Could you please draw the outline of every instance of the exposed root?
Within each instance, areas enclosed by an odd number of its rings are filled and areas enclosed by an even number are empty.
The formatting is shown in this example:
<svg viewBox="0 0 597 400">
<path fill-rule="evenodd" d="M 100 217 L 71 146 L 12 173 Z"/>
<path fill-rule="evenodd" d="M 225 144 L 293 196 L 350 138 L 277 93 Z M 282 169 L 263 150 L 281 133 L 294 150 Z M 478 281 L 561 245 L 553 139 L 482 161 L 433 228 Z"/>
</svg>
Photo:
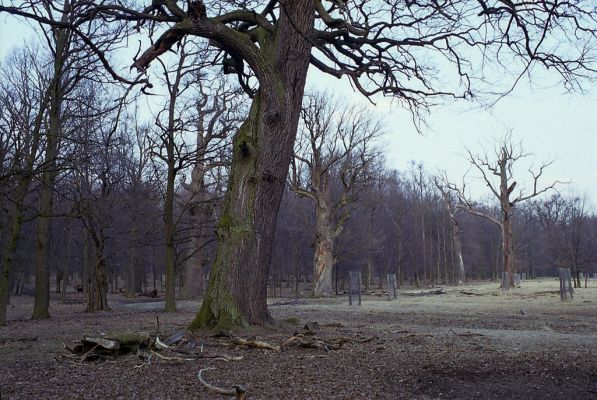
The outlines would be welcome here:
<svg viewBox="0 0 597 400">
<path fill-rule="evenodd" d="M 206 368 L 200 370 L 197 376 L 199 380 L 210 392 L 226 396 L 234 396 L 238 400 L 245 400 L 247 395 L 247 391 L 245 385 L 233 385 L 231 389 L 225 389 L 217 387 L 208 383 L 203 379 L 202 374 L 205 371 L 210 370 L 215 368 Z"/>
</svg>

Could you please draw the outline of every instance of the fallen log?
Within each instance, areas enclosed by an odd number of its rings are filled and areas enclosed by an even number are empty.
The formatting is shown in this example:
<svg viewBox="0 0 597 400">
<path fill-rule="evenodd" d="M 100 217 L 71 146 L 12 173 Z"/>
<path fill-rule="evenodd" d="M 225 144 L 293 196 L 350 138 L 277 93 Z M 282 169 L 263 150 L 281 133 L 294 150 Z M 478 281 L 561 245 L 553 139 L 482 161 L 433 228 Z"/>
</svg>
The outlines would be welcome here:
<svg viewBox="0 0 597 400">
<path fill-rule="evenodd" d="M 446 290 L 444 289 L 433 289 L 435 290 L 422 291 L 410 292 L 406 292 L 401 295 L 405 296 L 423 296 L 440 295 L 447 294 Z"/>
<path fill-rule="evenodd" d="M 108 358 L 124 354 L 135 352 L 142 348 L 148 348 L 150 344 L 150 336 L 146 333 L 137 333 L 128 331 L 126 332 L 115 332 L 100 336 L 84 335 L 80 341 L 72 348 L 68 347 L 64 344 L 64 348 L 77 356 L 81 357 L 80 361 L 86 361 L 87 359 Z"/>
</svg>

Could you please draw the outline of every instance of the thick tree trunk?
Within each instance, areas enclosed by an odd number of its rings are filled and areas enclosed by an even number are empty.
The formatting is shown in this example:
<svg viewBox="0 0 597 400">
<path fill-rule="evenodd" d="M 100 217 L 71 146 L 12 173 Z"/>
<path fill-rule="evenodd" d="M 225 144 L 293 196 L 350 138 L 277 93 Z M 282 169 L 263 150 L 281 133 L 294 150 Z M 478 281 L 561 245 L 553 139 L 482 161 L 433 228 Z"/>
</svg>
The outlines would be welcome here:
<svg viewBox="0 0 597 400">
<path fill-rule="evenodd" d="M 196 205 L 191 208 L 190 213 L 194 223 L 198 226 L 192 241 L 192 250 L 194 253 L 190 256 L 185 264 L 183 284 L 181 295 L 184 298 L 196 298 L 202 296 L 204 287 L 203 283 L 205 272 L 205 268 L 208 261 L 205 256 L 205 252 L 203 248 L 205 244 L 205 231 L 206 219 L 211 218 L 212 214 L 211 206 L 208 205 L 208 199 L 205 192 L 204 183 L 205 168 L 200 162 L 193 168 L 191 181 L 189 189 L 192 200 Z M 204 147 L 201 134 L 198 134 L 197 147 L 199 153 L 198 158 L 204 158 Z"/>
<path fill-rule="evenodd" d="M 502 245 L 504 272 L 506 272 L 508 276 L 509 283 L 509 287 L 514 287 L 514 258 L 513 235 L 512 229 L 511 216 L 509 212 L 504 211 L 504 214 L 502 224 Z"/>
<path fill-rule="evenodd" d="M 297 0 L 287 3 L 284 9 L 291 17 L 282 12 L 274 36 L 263 42 L 261 49 L 268 52 L 275 76 L 271 76 L 273 87 L 261 86 L 253 101 L 249 115 L 234 138 L 232 164 L 223 211 L 217 228 L 218 244 L 207 290 L 202 306 L 190 327 L 194 329 L 206 326 L 224 326 L 268 323 L 271 318 L 267 309 L 267 284 L 277 213 L 284 188 L 297 130 L 300 109 L 312 45 L 305 37 L 309 37 L 314 23 L 313 2 L 308 0 Z"/>
<path fill-rule="evenodd" d="M 103 253 L 104 246 L 102 238 L 94 238 L 94 242 L 96 249 L 96 255 L 95 266 L 91 269 L 90 273 L 87 297 L 87 307 L 86 311 L 95 311 L 110 310 L 107 300 L 107 293 L 108 285 L 106 280 L 105 271 L 106 271 L 105 260 Z"/>
<path fill-rule="evenodd" d="M 203 282 L 205 274 L 205 266 L 207 261 L 203 257 L 203 253 L 201 250 L 197 250 L 195 254 L 188 259 L 185 265 L 183 284 L 181 292 L 181 297 L 187 299 L 200 297 L 203 293 Z M 194 238 L 192 244 L 192 249 L 200 249 L 203 245 L 201 238 Z"/>
<path fill-rule="evenodd" d="M 325 204 L 325 199 L 321 199 L 316 209 L 316 226 L 315 247 L 313 277 L 313 297 L 332 297 L 332 292 L 333 251 L 334 249 L 334 229 L 331 218 L 329 206 Z"/>
</svg>

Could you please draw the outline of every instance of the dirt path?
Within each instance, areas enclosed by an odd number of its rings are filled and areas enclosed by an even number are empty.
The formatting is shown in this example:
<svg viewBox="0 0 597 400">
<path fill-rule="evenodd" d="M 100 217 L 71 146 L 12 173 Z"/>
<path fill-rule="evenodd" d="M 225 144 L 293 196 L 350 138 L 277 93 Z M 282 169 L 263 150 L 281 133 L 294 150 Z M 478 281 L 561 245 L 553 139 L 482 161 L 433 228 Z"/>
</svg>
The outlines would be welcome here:
<svg viewBox="0 0 597 400">
<path fill-rule="evenodd" d="M 300 319 L 298 326 L 241 334 L 280 344 L 307 322 L 316 321 L 321 325 L 318 335 L 323 338 L 376 338 L 365 343 L 354 341 L 328 353 L 317 349 L 291 348 L 278 352 L 230 346 L 222 339 L 198 335 L 195 340 L 207 349 L 243 357 L 242 361 L 195 360 L 191 361 L 153 359 L 151 364 L 133 354 L 113 361 L 81 363 L 62 357 L 62 343 L 72 343 L 84 333 L 99 333 L 116 330 L 155 331 L 158 314 L 163 332 L 172 332 L 185 327 L 198 307 L 198 302 L 180 302 L 177 314 L 166 314 L 160 311 L 163 303 L 154 299 L 132 302 L 115 295 L 110 299 L 114 311 L 92 314 L 82 312 L 83 304 L 62 305 L 52 300 L 52 320 L 29 321 L 33 301 L 30 297 L 14 298 L 10 309 L 8 326 L 0 329 L 0 399 L 75 398 L 155 399 L 160 398 L 216 398 L 197 382 L 196 375 L 201 368 L 216 367 L 205 373 L 206 380 L 223 387 L 238 383 L 247 385 L 251 399 L 597 399 L 597 288 L 579 289 L 573 303 L 563 303 L 551 291 L 557 289 L 556 281 L 526 281 L 521 288 L 503 296 L 494 285 L 486 284 L 448 289 L 448 294 L 433 296 L 401 296 L 391 303 L 381 297 L 365 296 L 361 307 L 348 307 L 346 297 L 324 300 L 302 300 L 295 305 L 271 306 L 271 312 L 276 319 Z"/>
</svg>

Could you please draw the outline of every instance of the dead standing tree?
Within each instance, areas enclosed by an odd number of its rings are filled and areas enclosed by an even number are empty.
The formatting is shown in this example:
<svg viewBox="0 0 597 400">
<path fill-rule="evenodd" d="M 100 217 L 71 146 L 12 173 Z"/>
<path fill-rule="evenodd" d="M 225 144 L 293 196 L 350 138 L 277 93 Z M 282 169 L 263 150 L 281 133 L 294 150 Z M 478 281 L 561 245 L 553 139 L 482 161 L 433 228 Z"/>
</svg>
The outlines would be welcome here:
<svg viewBox="0 0 597 400">
<path fill-rule="evenodd" d="M 493 195 L 499 202 L 500 211 L 497 217 L 481 210 L 470 198 L 466 193 L 464 185 L 460 188 L 446 181 L 444 185 L 458 195 L 459 207 L 474 215 L 482 217 L 499 226 L 501 234 L 503 271 L 508 275 L 509 287 L 514 286 L 514 247 L 512 222 L 515 208 L 519 203 L 529 200 L 555 188 L 560 182 L 555 181 L 546 186 L 539 186 L 539 181 L 543 176 L 544 170 L 552 164 L 552 162 L 543 163 L 537 168 L 530 167 L 528 171 L 531 176 L 531 186 L 530 193 L 523 186 L 516 190 L 518 184 L 514 177 L 514 168 L 516 163 L 531 155 L 524 152 L 521 143 L 513 143 L 510 133 L 497 141 L 492 158 L 486 149 L 482 155 L 474 153 L 467 148 L 467 159 L 480 174 L 483 180 Z"/>
<path fill-rule="evenodd" d="M 126 7 L 122 2 L 84 2 L 85 17 L 67 24 L 78 35 L 85 36 L 79 27 L 90 20 L 114 24 L 128 20 L 137 28 L 147 21 L 153 28 L 157 24 L 169 27 L 164 31 L 152 28 L 149 32 L 164 32 L 133 64 L 143 71 L 158 57 L 170 50 L 186 35 L 200 36 L 227 53 L 225 69 L 238 75 L 252 98 L 251 111 L 234 138 L 232 164 L 224 207 L 217 231 L 218 245 L 206 296 L 191 327 L 262 324 L 270 320 L 266 303 L 267 283 L 277 212 L 283 192 L 297 129 L 302 97 L 309 65 L 338 78 L 347 77 L 358 91 L 367 96 L 382 94 L 394 96 L 417 117 L 430 105 L 429 98 L 438 96 L 469 97 L 481 71 L 474 69 L 487 63 L 473 61 L 474 53 L 497 66 L 507 57 L 509 70 L 524 74 L 536 63 L 557 71 L 569 88 L 578 88 L 595 72 L 594 41 L 597 30 L 592 1 L 556 2 L 514 2 L 507 0 L 477 1 L 449 0 L 440 5 L 435 1 L 423 2 L 308 0 L 231 1 L 221 2 L 194 0 L 181 8 L 178 1 L 158 0 L 140 10 Z M 25 8 L 0 6 L 0 11 L 54 25 L 60 23 L 42 18 Z M 93 49 L 114 78 L 123 81 L 110 66 L 104 54 Z M 255 91 L 247 87 L 250 74 L 259 86 Z M 454 76 L 452 87 L 445 77 Z M 553 43 L 562 41 L 567 44 L 553 47 Z M 442 80 L 436 73 L 441 68 Z"/>
<path fill-rule="evenodd" d="M 349 107 L 323 94 L 307 95 L 301 114 L 301 124 L 290 172 L 289 183 L 291 190 L 300 196 L 312 199 L 315 204 L 315 249 L 313 271 L 313 297 L 328 297 L 332 295 L 332 273 L 334 262 L 334 243 L 342 231 L 346 222 L 351 216 L 351 205 L 356 199 L 358 192 L 367 184 L 371 167 L 379 152 L 374 146 L 374 141 L 381 133 L 381 127 L 368 112 L 355 106 Z M 334 179 L 341 182 L 339 193 L 334 196 Z"/>
</svg>

